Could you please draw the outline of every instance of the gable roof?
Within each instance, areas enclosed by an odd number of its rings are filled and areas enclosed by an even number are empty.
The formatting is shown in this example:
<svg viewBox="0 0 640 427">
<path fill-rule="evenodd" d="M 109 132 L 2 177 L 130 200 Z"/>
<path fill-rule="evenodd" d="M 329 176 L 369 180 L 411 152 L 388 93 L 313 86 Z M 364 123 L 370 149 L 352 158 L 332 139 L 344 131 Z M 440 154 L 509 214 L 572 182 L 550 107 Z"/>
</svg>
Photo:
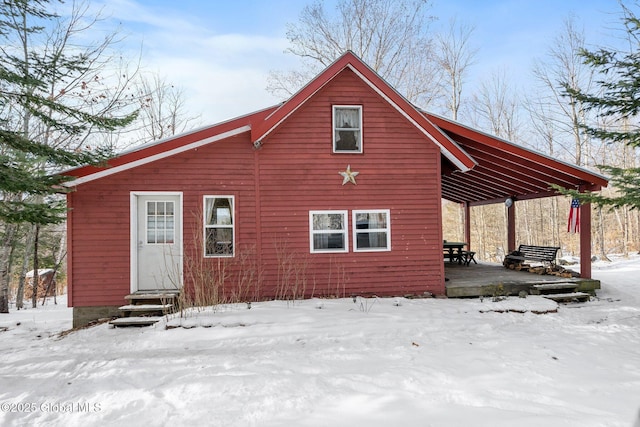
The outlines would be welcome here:
<svg viewBox="0 0 640 427">
<path fill-rule="evenodd" d="M 476 163 L 457 143 L 452 140 L 437 127 L 412 104 L 408 101 L 351 51 L 347 51 L 316 77 L 277 109 L 262 122 L 251 129 L 252 142 L 260 141 L 272 132 L 294 112 L 342 71 L 347 68 L 351 69 L 361 80 L 369 86 L 418 129 L 422 133 L 439 147 L 444 156 L 461 171 L 467 171 L 475 167 Z"/>
<path fill-rule="evenodd" d="M 417 128 L 422 133 L 439 147 L 443 155 L 459 170 L 467 171 L 476 166 L 476 161 L 408 101 L 387 83 L 351 51 L 347 51 L 303 88 L 282 104 L 211 126 L 147 144 L 122 153 L 107 162 L 107 166 L 86 166 L 66 171 L 62 174 L 76 178 L 64 184 L 68 187 L 74 186 L 170 156 L 245 132 L 250 132 L 252 142 L 259 143 L 316 93 L 335 78 L 344 69 L 349 68 L 361 79 Z"/>
<path fill-rule="evenodd" d="M 515 197 L 519 200 L 557 195 L 549 186 L 553 183 L 566 188 L 596 191 L 607 184 L 607 179 L 577 166 L 571 165 L 455 122 L 419 109 L 409 102 L 353 53 L 348 51 L 284 103 L 227 121 L 144 145 L 122 153 L 107 162 L 107 166 L 86 166 L 69 170 L 62 174 L 75 177 L 64 185 L 70 187 L 88 182 L 240 134 L 249 133 L 253 144 L 260 143 L 290 116 L 345 69 L 349 69 L 402 115 L 430 140 L 440 148 L 442 156 L 442 197 L 451 201 L 475 205 L 502 202 L 508 197 Z"/>
</svg>

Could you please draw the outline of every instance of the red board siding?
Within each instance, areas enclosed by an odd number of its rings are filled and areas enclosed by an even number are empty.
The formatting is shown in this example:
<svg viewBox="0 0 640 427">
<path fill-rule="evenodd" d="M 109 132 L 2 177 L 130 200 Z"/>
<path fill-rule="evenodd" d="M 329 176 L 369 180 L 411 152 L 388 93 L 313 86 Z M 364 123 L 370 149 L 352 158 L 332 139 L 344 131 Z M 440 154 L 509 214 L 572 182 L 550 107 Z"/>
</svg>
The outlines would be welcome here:
<svg viewBox="0 0 640 427">
<path fill-rule="evenodd" d="M 263 261 L 267 266 L 281 263 L 275 250 L 276 245 L 286 246 L 290 252 L 299 254 L 299 263 L 307 273 L 307 292 L 322 295 L 362 293 L 384 295 L 420 294 L 425 291 L 443 293 L 439 172 L 440 152 L 403 117 L 351 72 L 346 70 L 295 113 L 265 141 L 259 153 L 259 171 Z M 348 210 L 350 252 L 341 254 L 309 254 L 308 214 L 309 210 Z M 392 250 L 388 252 L 353 253 L 351 211 L 358 209 L 391 209 Z M 363 154 L 332 154 L 332 105 L 363 105 Z M 342 185 L 342 178 L 337 172 L 345 170 L 349 163 L 353 172 L 358 170 L 357 185 Z M 265 270 L 265 285 L 277 283 L 277 270 Z"/>
<path fill-rule="evenodd" d="M 255 241 L 255 181 L 253 173 L 254 152 L 248 133 L 194 150 L 80 185 L 73 195 L 73 210 L 70 214 L 70 244 L 73 252 L 70 267 L 72 282 L 72 306 L 117 305 L 123 303 L 123 297 L 130 292 L 130 192 L 138 191 L 183 192 L 183 239 L 185 246 L 185 255 L 193 254 L 192 246 L 199 245 L 193 238 L 202 234 L 201 216 L 203 195 L 233 195 L 242 206 L 236 206 L 237 243 L 240 247 L 246 241 Z M 189 276 L 185 270 L 185 280 Z"/>
<path fill-rule="evenodd" d="M 183 192 L 185 256 L 201 260 L 197 236 L 201 233 L 202 195 L 234 195 L 236 202 L 236 258 L 221 261 L 228 265 L 231 281 L 247 270 L 247 261 L 261 272 L 254 291 L 248 292 L 251 299 L 276 297 L 284 276 L 304 273 L 306 296 L 366 294 L 389 295 L 420 294 L 424 292 L 444 293 L 440 199 L 440 153 L 437 147 L 349 70 L 345 70 L 292 115 L 255 150 L 248 133 L 80 185 L 70 199 L 73 208 L 69 223 L 71 302 L 73 306 L 118 305 L 130 290 L 130 191 Z M 350 252 L 337 254 L 309 254 L 309 210 L 348 210 Z M 351 212 L 358 209 L 390 209 L 392 246 L 389 252 L 353 253 Z M 363 105 L 364 154 L 332 154 L 331 116 L 333 104 Z M 349 163 L 359 173 L 356 184 L 343 185 L 339 171 L 344 171 Z M 203 264 L 216 268 L 218 259 L 206 259 Z M 189 286 L 189 263 L 185 263 L 185 280 Z"/>
</svg>

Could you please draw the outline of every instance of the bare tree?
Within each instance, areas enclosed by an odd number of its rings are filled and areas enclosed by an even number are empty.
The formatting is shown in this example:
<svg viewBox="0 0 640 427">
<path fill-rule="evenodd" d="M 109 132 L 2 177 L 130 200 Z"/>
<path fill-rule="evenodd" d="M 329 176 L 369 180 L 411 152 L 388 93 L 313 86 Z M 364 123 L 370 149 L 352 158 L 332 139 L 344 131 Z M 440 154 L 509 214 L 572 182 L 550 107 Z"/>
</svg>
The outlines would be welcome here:
<svg viewBox="0 0 640 427">
<path fill-rule="evenodd" d="M 458 115 L 462 99 L 463 84 L 469 67 L 473 65 L 477 49 L 471 47 L 469 44 L 474 31 L 474 27 L 463 23 L 459 24 L 456 19 L 452 19 L 449 24 L 448 31 L 436 36 L 436 54 L 437 62 L 444 75 L 442 82 L 442 92 L 446 101 L 446 106 L 453 120 L 458 120 Z"/>
<path fill-rule="evenodd" d="M 185 93 L 183 89 L 169 82 L 159 74 L 153 72 L 145 73 L 141 72 L 133 83 L 134 89 L 132 95 L 139 108 L 139 113 L 137 118 L 130 126 L 120 129 L 116 132 L 105 135 L 105 145 L 112 147 L 117 150 L 122 150 L 126 148 L 170 137 L 192 129 L 200 124 L 200 116 L 191 114 L 187 111 Z"/>
<path fill-rule="evenodd" d="M 489 80 L 481 84 L 477 93 L 473 95 L 470 111 L 472 125 L 479 129 L 483 129 L 492 134 L 511 141 L 517 141 L 522 130 L 519 121 L 519 106 L 513 86 L 508 79 L 504 70 L 492 72 Z M 506 216 L 506 208 L 501 204 L 472 207 L 471 214 L 473 227 L 472 232 L 472 240 L 478 243 L 479 259 L 498 261 L 507 253 Z M 521 219 L 527 219 L 523 214 Z"/>
<path fill-rule="evenodd" d="M 579 165 L 586 164 L 585 152 L 590 142 L 588 137 L 579 124 L 585 122 L 587 112 L 581 103 L 573 97 L 567 96 L 560 82 L 568 82 L 573 89 L 589 90 L 593 79 L 593 73 L 582 61 L 578 55 L 585 45 L 584 35 L 582 31 L 577 30 L 573 19 L 567 19 L 564 24 L 564 31 L 555 38 L 549 49 L 546 60 L 536 62 L 533 69 L 534 76 L 540 85 L 536 93 L 538 97 L 528 103 L 533 122 L 543 122 L 543 125 L 538 125 L 538 129 L 546 128 L 545 133 L 548 137 L 550 128 L 554 129 L 555 140 L 549 144 L 549 154 L 555 154 L 554 145 L 570 160 Z"/>
<path fill-rule="evenodd" d="M 316 1 L 303 9 L 298 23 L 289 25 L 287 35 L 292 46 L 286 51 L 301 58 L 304 67 L 302 72 L 273 71 L 270 76 L 268 90 L 273 94 L 284 97 L 290 96 L 314 75 L 327 66 L 347 50 L 353 51 L 409 100 L 424 107 L 428 106 L 437 95 L 440 74 L 437 62 L 432 60 L 434 56 L 433 42 L 428 31 L 432 18 L 426 14 L 429 3 L 425 0 L 339 0 L 333 13 L 327 12 L 322 1 Z"/>
<path fill-rule="evenodd" d="M 510 82 L 507 77 L 506 71 L 502 70 L 492 73 L 489 81 L 482 83 L 478 92 L 473 96 L 472 111 L 472 120 L 475 126 L 481 129 L 485 129 L 494 135 L 515 142 L 519 139 L 519 132 L 521 132 L 521 126 L 519 120 L 520 105 L 517 99 L 516 91 Z"/>
<path fill-rule="evenodd" d="M 3 42 L 1 46 L 3 76 L 21 76 L 12 80 L 5 79 L 1 121 L 4 129 L 38 145 L 72 153 L 82 152 L 86 148 L 96 148 L 95 133 L 109 131 L 132 120 L 137 107 L 127 95 L 131 77 L 137 72 L 126 69 L 113 50 L 119 40 L 116 32 L 107 35 L 101 40 L 87 41 L 87 35 L 100 20 L 99 16 L 88 16 L 88 3 L 74 2 L 66 15 L 62 17 L 51 10 L 55 5 L 42 1 L 7 1 L 2 4 L 3 18 L 1 22 Z M 6 301 L 13 258 L 11 254 L 18 241 L 25 237 L 21 234 L 17 223 L 9 221 L 3 224 L 4 232 L 0 248 L 0 301 Z M 4 191 L 2 195 L 3 202 L 28 203 L 32 206 L 44 206 L 43 196 L 36 194 L 26 200 L 24 191 L 12 192 Z M 26 166 L 35 176 L 51 174 L 50 159 L 45 156 L 30 158 Z M 37 227 L 29 227 L 27 241 L 38 242 Z M 34 256 L 34 269 L 38 268 L 38 259 Z M 39 99 L 39 103 L 20 100 Z M 3 304 L 0 311 L 7 312 Z M 22 94 L 12 97 L 7 94 Z"/>
<path fill-rule="evenodd" d="M 161 139 L 181 133 L 195 126 L 198 120 L 198 116 L 189 116 L 185 106 L 186 102 L 183 89 L 169 83 L 157 73 L 151 75 L 142 75 L 137 83 L 137 92 L 140 102 L 140 108 L 139 121 L 133 126 L 139 128 L 142 141 L 147 142 Z"/>
</svg>

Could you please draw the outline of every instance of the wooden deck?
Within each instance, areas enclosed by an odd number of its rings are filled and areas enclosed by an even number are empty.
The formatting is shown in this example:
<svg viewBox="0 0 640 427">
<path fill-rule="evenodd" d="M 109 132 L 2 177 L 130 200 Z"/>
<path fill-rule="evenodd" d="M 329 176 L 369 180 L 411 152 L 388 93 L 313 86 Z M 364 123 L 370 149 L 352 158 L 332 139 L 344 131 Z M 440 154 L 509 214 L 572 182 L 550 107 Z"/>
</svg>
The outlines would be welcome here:
<svg viewBox="0 0 640 427">
<path fill-rule="evenodd" d="M 577 283 L 577 291 L 590 293 L 595 296 L 595 290 L 600 289 L 600 281 L 592 279 L 576 278 L 564 278 L 551 275 L 540 275 L 523 271 L 517 271 L 504 268 L 501 264 L 487 263 L 480 263 L 466 266 L 455 263 L 445 263 L 445 275 L 448 280 L 446 284 L 446 293 L 448 297 L 472 297 L 500 295 L 518 295 L 520 291 L 529 291 L 533 285 L 559 283 Z"/>
</svg>

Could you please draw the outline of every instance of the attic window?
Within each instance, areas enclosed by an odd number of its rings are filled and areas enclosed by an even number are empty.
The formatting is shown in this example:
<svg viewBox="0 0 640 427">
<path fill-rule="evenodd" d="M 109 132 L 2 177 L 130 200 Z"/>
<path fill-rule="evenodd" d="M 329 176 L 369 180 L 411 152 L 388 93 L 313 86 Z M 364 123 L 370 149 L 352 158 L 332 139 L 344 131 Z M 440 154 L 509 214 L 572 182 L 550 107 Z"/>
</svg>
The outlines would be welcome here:
<svg viewBox="0 0 640 427">
<path fill-rule="evenodd" d="M 339 106 L 333 106 L 333 153 L 362 153 L 362 106 Z"/>
</svg>

